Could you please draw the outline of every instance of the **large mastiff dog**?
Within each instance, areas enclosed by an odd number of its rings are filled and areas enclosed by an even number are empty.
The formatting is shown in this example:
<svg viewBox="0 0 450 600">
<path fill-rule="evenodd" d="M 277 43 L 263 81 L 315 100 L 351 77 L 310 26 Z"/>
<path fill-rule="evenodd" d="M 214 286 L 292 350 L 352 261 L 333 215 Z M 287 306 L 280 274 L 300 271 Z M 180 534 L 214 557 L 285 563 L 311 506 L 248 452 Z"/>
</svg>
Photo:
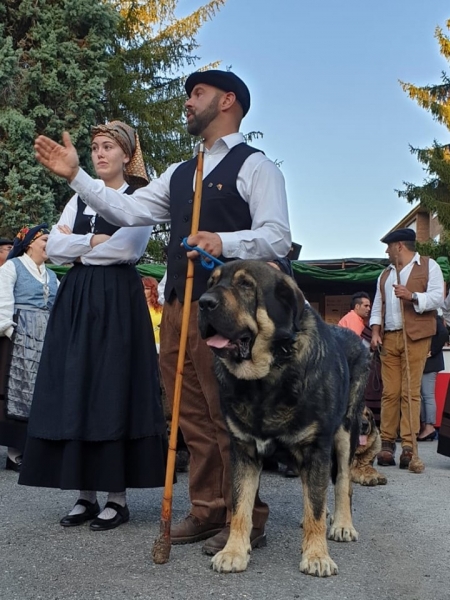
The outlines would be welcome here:
<svg viewBox="0 0 450 600">
<path fill-rule="evenodd" d="M 291 454 L 298 467 L 303 485 L 304 504 L 301 572 L 318 576 L 329 576 L 337 573 L 337 566 L 328 553 L 326 537 L 326 498 L 330 475 L 335 485 L 335 510 L 328 538 L 337 541 L 356 541 L 359 535 L 352 525 L 351 506 L 352 488 L 350 470 L 354 452 L 358 444 L 368 361 L 367 353 L 357 336 L 349 330 L 325 324 L 317 313 L 308 305 L 293 279 L 263 262 L 244 260 L 231 262 L 215 270 L 210 279 L 207 290 L 199 300 L 199 323 L 201 334 L 216 354 L 216 370 L 220 388 L 222 409 L 231 437 L 233 508 L 230 536 L 225 548 L 212 559 L 213 568 L 220 572 L 237 572 L 246 570 L 250 557 L 250 534 L 252 526 L 252 509 L 259 482 L 263 457 L 271 455 L 278 449 Z"/>
</svg>

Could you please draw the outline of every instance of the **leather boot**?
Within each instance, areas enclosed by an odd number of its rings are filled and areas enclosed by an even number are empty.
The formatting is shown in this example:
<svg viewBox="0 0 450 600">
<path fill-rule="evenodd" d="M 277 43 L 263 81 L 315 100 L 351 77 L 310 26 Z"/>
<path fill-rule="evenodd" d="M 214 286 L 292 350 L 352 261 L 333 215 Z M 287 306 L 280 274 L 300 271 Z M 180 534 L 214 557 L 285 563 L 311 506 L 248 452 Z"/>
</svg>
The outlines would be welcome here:
<svg viewBox="0 0 450 600">
<path fill-rule="evenodd" d="M 395 466 L 395 457 L 394 459 L 396 447 L 395 443 L 383 440 L 382 443 L 382 447 L 381 451 L 377 454 L 377 461 L 379 466 Z"/>
<path fill-rule="evenodd" d="M 222 530 L 225 524 L 215 523 L 202 523 L 198 518 L 193 515 L 189 514 L 185 519 L 171 528 L 171 541 L 172 545 L 185 544 L 194 543 L 208 538 L 214 536 Z"/>
<path fill-rule="evenodd" d="M 407 469 L 411 460 L 413 455 L 413 451 L 411 447 L 403 446 L 402 452 L 400 457 L 399 466 L 400 469 Z"/>
</svg>

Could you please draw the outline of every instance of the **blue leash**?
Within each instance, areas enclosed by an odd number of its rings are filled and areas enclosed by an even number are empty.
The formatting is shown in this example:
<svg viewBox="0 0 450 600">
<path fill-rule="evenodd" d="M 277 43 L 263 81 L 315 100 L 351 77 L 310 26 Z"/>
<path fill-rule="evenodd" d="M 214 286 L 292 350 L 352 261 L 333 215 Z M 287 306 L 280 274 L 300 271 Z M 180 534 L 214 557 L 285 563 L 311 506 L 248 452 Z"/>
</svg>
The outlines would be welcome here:
<svg viewBox="0 0 450 600">
<path fill-rule="evenodd" d="M 185 248 L 190 251 L 197 251 L 202 257 L 200 261 L 201 264 L 205 269 L 210 270 L 214 269 L 216 266 L 220 266 L 224 264 L 224 263 L 201 248 L 197 246 L 190 246 L 187 242 L 187 238 L 184 238 L 182 241 Z"/>
</svg>

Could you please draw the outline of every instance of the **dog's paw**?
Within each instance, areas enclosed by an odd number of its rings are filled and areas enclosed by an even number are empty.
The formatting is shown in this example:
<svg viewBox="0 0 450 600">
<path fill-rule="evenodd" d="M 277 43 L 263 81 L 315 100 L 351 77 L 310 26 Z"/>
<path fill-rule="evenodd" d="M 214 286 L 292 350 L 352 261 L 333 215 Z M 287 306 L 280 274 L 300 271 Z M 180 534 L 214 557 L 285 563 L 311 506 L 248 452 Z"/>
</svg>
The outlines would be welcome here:
<svg viewBox="0 0 450 600">
<path fill-rule="evenodd" d="M 227 551 L 226 548 L 214 556 L 211 561 L 213 570 L 223 573 L 241 572 L 246 570 L 250 559 L 250 554 L 247 552 Z"/>
<path fill-rule="evenodd" d="M 325 556 L 303 556 L 298 569 L 303 573 L 319 577 L 328 577 L 332 575 L 336 575 L 338 572 L 338 568 L 336 564 L 327 553 Z"/>
<path fill-rule="evenodd" d="M 370 486 L 370 487 L 378 485 L 378 478 L 375 476 L 371 476 L 367 477 L 360 477 L 358 481 L 355 482 L 361 485 L 366 486 Z"/>
<path fill-rule="evenodd" d="M 369 486 L 384 485 L 387 483 L 387 478 L 372 467 L 368 467 L 361 471 L 354 471 L 352 474 L 352 482 L 365 486 Z"/>
<path fill-rule="evenodd" d="M 328 534 L 328 539 L 333 540 L 339 542 L 349 542 L 358 540 L 359 535 L 352 525 L 346 526 L 339 526 L 339 524 L 334 523 L 331 527 Z"/>
</svg>

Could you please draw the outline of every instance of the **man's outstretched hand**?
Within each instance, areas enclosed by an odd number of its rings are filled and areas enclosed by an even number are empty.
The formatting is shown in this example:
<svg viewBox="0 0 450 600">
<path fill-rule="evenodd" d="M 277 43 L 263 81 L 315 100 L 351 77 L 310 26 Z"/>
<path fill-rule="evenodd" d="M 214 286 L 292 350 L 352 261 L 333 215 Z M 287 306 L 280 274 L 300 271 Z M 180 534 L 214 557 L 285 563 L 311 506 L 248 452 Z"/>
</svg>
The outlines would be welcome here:
<svg viewBox="0 0 450 600">
<path fill-rule="evenodd" d="M 36 159 L 44 166 L 57 175 L 66 178 L 70 183 L 76 175 L 79 169 L 79 162 L 76 150 L 72 143 L 68 132 L 63 132 L 62 136 L 63 146 L 47 137 L 42 135 L 37 138 L 34 145 Z"/>
</svg>

